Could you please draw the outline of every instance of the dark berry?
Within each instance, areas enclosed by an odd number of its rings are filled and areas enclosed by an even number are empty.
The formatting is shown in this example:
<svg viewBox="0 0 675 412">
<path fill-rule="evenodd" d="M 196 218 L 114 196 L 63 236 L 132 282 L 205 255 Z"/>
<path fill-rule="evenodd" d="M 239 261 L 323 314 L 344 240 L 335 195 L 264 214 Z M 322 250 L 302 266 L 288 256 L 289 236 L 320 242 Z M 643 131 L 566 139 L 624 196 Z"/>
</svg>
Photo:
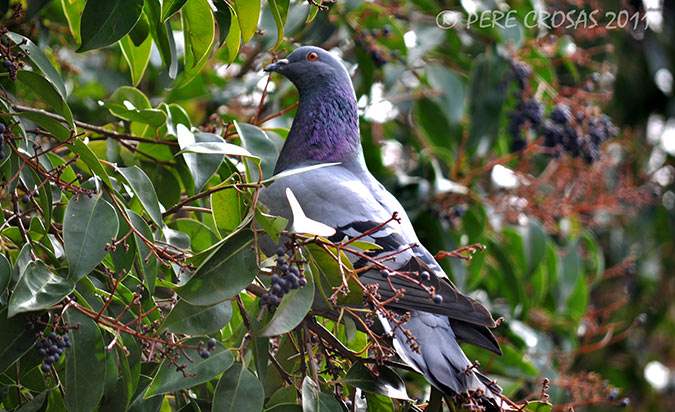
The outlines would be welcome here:
<svg viewBox="0 0 675 412">
<path fill-rule="evenodd" d="M 296 266 L 291 266 L 289 269 L 290 272 L 297 276 L 299 276 L 300 272 L 299 268 Z"/>
<path fill-rule="evenodd" d="M 620 407 L 624 408 L 629 406 L 630 405 L 630 401 L 629 398 L 623 398 L 620 402 Z"/>
<path fill-rule="evenodd" d="M 279 270 L 282 274 L 283 273 L 287 272 L 289 268 L 287 264 L 284 263 L 279 266 Z"/>
<path fill-rule="evenodd" d="M 41 365 L 41 367 L 42 371 L 46 373 L 50 371 L 51 369 L 51 365 L 43 362 Z"/>
<path fill-rule="evenodd" d="M 282 256 L 281 256 L 277 258 L 276 262 L 280 265 L 285 263 L 285 258 Z"/>
<path fill-rule="evenodd" d="M 272 285 L 271 288 L 272 293 L 276 295 L 283 289 L 281 285 L 278 283 L 276 283 Z"/>
<path fill-rule="evenodd" d="M 275 306 L 280 302 L 280 301 L 279 297 L 275 296 L 276 295 L 271 295 L 269 299 L 269 304 Z"/>
<path fill-rule="evenodd" d="M 281 285 L 283 289 L 284 293 L 289 293 L 291 289 L 291 282 L 287 280 L 284 280 L 282 284 L 281 282 Z"/>
<path fill-rule="evenodd" d="M 66 343 L 64 339 L 58 339 L 57 341 L 57 345 L 60 349 L 61 348 L 65 347 L 65 343 Z"/>
<path fill-rule="evenodd" d="M 44 362 L 50 365 L 54 363 L 55 361 L 55 359 L 53 355 L 50 355 L 45 358 Z"/>
<path fill-rule="evenodd" d="M 262 303 L 267 303 L 269 302 L 270 294 L 268 293 L 266 293 L 261 296 Z"/>
<path fill-rule="evenodd" d="M 307 284 L 307 280 L 304 278 L 300 278 L 298 281 L 298 282 L 300 286 L 301 287 L 305 286 Z"/>
<path fill-rule="evenodd" d="M 35 329 L 35 324 L 31 322 L 27 322 L 25 325 L 25 328 L 26 332 L 33 332 Z"/>
<path fill-rule="evenodd" d="M 290 283 L 290 289 L 298 289 L 300 286 L 299 282 L 296 278 L 296 280 Z"/>
<path fill-rule="evenodd" d="M 618 389 L 614 388 L 615 389 L 612 389 L 608 395 L 608 399 L 611 400 L 615 400 L 617 397 L 619 392 Z"/>
<path fill-rule="evenodd" d="M 217 341 L 215 338 L 210 338 L 207 343 L 208 347 L 211 348 L 215 348 Z"/>
<path fill-rule="evenodd" d="M 209 358 L 210 354 L 210 352 L 206 350 L 203 350 L 199 352 L 199 355 L 204 359 L 205 359 Z"/>
<path fill-rule="evenodd" d="M 58 363 L 59 358 L 60 360 L 61 354 L 57 353 L 53 354 L 55 355 L 52 355 L 56 363 L 57 361 Z"/>
<path fill-rule="evenodd" d="M 280 279 L 279 275 L 277 274 L 273 274 L 271 277 L 271 283 L 273 284 L 277 283 Z"/>
<path fill-rule="evenodd" d="M 8 60 L 4 60 L 3 63 L 2 63 L 4 67 L 8 69 L 12 66 L 12 62 Z"/>
<path fill-rule="evenodd" d="M 560 125 L 565 125 L 569 123 L 572 117 L 571 113 L 571 109 L 567 105 L 563 104 L 557 104 L 552 110 L 549 117 L 550 117 L 551 121 Z"/>
<path fill-rule="evenodd" d="M 48 336 L 48 337 L 52 342 L 56 342 L 57 338 L 57 336 L 55 332 L 51 332 Z"/>
<path fill-rule="evenodd" d="M 36 351 L 38 352 L 39 356 L 44 357 L 46 356 L 47 352 L 44 348 L 40 348 Z"/>
<path fill-rule="evenodd" d="M 69 335 L 65 334 L 67 335 L 63 335 L 62 337 L 65 342 L 68 342 L 70 340 Z"/>
<path fill-rule="evenodd" d="M 428 271 L 423 271 L 420 273 L 420 277 L 422 281 L 429 281 L 430 279 L 430 275 Z"/>
<path fill-rule="evenodd" d="M 443 297 L 440 295 L 436 295 L 433 297 L 433 301 L 437 304 L 441 304 L 443 301 Z"/>
<path fill-rule="evenodd" d="M 5 158 L 5 154 L 3 150 L 0 147 L 0 160 L 4 159 Z"/>
<path fill-rule="evenodd" d="M 517 139 L 513 139 L 511 143 L 511 147 L 510 147 L 512 152 L 518 152 L 523 150 L 527 147 L 527 143 L 525 139 L 519 138 Z"/>
<path fill-rule="evenodd" d="M 280 247 L 276 249 L 275 254 L 280 257 L 284 255 L 285 253 L 285 249 L 281 247 Z"/>
<path fill-rule="evenodd" d="M 462 206 L 457 206 L 453 208 L 452 212 L 453 216 L 457 218 L 461 218 L 466 212 L 466 208 Z"/>
<path fill-rule="evenodd" d="M 37 350 L 44 348 L 44 341 L 40 340 L 42 341 L 38 341 L 35 345 L 35 349 L 39 349 Z"/>
<path fill-rule="evenodd" d="M 389 36 L 387 35 L 391 34 L 391 27 L 388 25 L 384 25 L 381 30 L 381 34 L 384 36 Z"/>
<path fill-rule="evenodd" d="M 387 62 L 387 60 L 385 56 L 379 51 L 375 49 L 374 49 L 370 51 L 370 55 L 376 67 L 380 67 L 384 66 Z"/>
<path fill-rule="evenodd" d="M 49 349 L 48 347 L 48 351 L 51 355 L 52 354 L 56 353 L 59 348 L 55 345 L 50 345 Z"/>
<path fill-rule="evenodd" d="M 63 353 L 63 349 L 59 348 L 57 348 L 55 354 L 56 355 L 62 355 Z"/>
<path fill-rule="evenodd" d="M 382 277 L 386 279 L 387 278 L 390 276 L 390 271 L 386 269 L 382 269 L 380 273 Z"/>
<path fill-rule="evenodd" d="M 6 130 L 6 127 L 4 123 L 0 123 L 0 134 L 4 134 Z"/>
<path fill-rule="evenodd" d="M 23 204 L 28 204 L 30 201 L 30 197 L 29 195 L 26 195 L 22 196 L 21 200 Z"/>
<path fill-rule="evenodd" d="M 65 343 L 65 347 L 68 348 L 69 348 L 73 345 L 72 344 L 70 341 L 66 341 Z"/>
<path fill-rule="evenodd" d="M 522 89 L 524 86 L 526 81 L 530 76 L 532 72 L 531 67 L 527 64 L 523 62 L 517 61 L 513 61 L 512 65 L 512 69 L 519 87 Z"/>
</svg>

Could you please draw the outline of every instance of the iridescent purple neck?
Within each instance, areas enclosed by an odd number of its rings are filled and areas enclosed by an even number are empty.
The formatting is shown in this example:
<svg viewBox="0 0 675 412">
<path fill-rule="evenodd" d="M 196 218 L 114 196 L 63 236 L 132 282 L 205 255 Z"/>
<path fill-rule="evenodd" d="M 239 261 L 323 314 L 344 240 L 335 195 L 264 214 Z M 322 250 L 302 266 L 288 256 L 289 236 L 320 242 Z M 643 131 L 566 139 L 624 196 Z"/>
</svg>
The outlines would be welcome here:
<svg viewBox="0 0 675 412">
<path fill-rule="evenodd" d="M 276 165 L 275 173 L 297 166 L 307 164 L 334 162 L 352 163 L 351 161 L 358 160 L 361 150 L 358 116 L 355 94 L 350 84 L 345 85 L 340 82 L 328 80 L 319 88 L 299 90 L 300 98 L 295 118 Z"/>
</svg>

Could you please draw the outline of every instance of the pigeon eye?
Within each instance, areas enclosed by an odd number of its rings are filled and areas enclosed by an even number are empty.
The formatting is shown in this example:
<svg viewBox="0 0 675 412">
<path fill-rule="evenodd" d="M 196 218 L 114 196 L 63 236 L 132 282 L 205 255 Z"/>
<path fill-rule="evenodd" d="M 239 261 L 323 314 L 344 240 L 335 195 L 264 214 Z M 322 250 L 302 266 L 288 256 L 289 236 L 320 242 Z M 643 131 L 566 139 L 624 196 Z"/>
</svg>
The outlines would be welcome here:
<svg viewBox="0 0 675 412">
<path fill-rule="evenodd" d="M 307 56 L 307 59 L 310 61 L 314 61 L 318 60 L 318 54 L 314 52 L 310 52 Z"/>
</svg>

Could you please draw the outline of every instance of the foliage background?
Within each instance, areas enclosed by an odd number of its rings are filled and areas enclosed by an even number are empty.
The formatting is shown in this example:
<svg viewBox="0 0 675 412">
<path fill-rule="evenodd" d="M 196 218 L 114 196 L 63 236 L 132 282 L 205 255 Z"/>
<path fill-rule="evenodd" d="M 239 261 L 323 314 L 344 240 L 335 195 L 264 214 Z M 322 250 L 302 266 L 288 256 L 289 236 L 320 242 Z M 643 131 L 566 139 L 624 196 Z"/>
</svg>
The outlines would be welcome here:
<svg viewBox="0 0 675 412">
<path fill-rule="evenodd" d="M 376 378 L 342 355 L 327 356 L 306 331 L 292 332 L 308 311 L 313 282 L 288 299 L 273 318 L 263 313 L 254 325 L 259 309 L 254 293 L 243 291 L 257 273 L 256 264 L 273 267 L 246 247 L 254 243 L 248 228 L 258 165 L 266 179 L 294 114 L 292 109 L 261 123 L 294 104 L 298 97 L 290 83 L 273 75 L 270 84 L 260 68 L 303 43 L 336 50 L 353 70 L 365 153 L 370 170 L 404 203 L 424 243 L 433 252 L 479 243 L 488 247 L 470 260 L 442 260 L 458 287 L 477 297 L 505 321 L 496 331 L 506 353 L 501 359 L 467 346 L 467 354 L 500 383 L 512 400 L 541 399 L 542 378 L 551 379 L 548 394 L 554 410 L 615 410 L 628 397 L 632 411 L 673 410 L 675 314 L 670 298 L 675 292 L 673 158 L 675 111 L 672 94 L 674 8 L 657 2 L 651 26 L 608 30 L 604 19 L 598 28 L 524 28 L 523 15 L 532 10 L 646 11 L 641 2 L 476 2 L 340 0 L 323 11 L 304 1 L 126 0 L 107 2 L 76 0 L 0 1 L 3 17 L 2 56 L 15 64 L 0 69 L 2 122 L 12 131 L 3 135 L 0 283 L 0 406 L 6 410 L 195 410 L 256 409 L 291 410 L 325 408 L 333 411 L 348 407 L 336 398 L 354 399 L 354 386 L 365 391 L 370 410 L 406 409 L 410 404 L 390 398 L 403 389 L 400 376 Z M 545 118 L 559 102 L 592 115 L 607 112 L 622 132 L 602 145 L 599 158 L 592 163 L 543 147 L 540 128 L 527 131 L 527 149 L 512 154 L 509 120 L 520 99 L 534 96 L 545 105 Z M 465 15 L 472 9 L 518 11 L 518 28 L 438 28 L 435 16 L 443 9 Z M 185 378 L 155 357 L 178 342 L 191 348 L 213 336 L 218 342 L 207 360 L 189 348 L 196 377 Z M 34 344 L 55 329 L 74 343 L 46 374 Z M 335 374 L 320 373 L 321 393 L 306 378 L 306 351 L 289 342 L 307 342 L 321 371 L 329 358 Z M 367 336 L 349 326 L 323 321 L 350 350 L 363 349 Z M 424 379 L 397 368 L 412 399 L 429 399 Z M 190 274 L 205 261 L 201 274 L 228 288 L 213 291 Z M 532 71 L 519 87 L 515 61 L 526 63 Z M 336 268 L 319 256 L 307 274 Z M 269 348 L 290 375 L 284 377 L 266 355 Z M 246 149 L 257 161 L 229 146 L 203 144 L 226 141 Z M 282 336 L 270 342 L 257 331 L 267 328 Z M 269 231 L 274 232 L 274 221 L 257 215 Z M 215 257 L 207 257 L 210 246 L 218 243 Z M 33 42 L 18 46 L 23 35 Z M 24 13 L 12 17 L 20 3 Z"/>
</svg>

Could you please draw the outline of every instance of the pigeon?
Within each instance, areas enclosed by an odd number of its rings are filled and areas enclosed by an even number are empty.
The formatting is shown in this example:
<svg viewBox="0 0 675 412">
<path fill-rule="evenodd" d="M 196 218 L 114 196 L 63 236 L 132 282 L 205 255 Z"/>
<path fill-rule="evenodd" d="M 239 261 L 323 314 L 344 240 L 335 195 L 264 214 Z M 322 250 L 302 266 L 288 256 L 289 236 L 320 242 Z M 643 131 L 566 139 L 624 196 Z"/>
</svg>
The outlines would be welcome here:
<svg viewBox="0 0 675 412">
<path fill-rule="evenodd" d="M 395 294 L 388 282 L 398 289 L 405 289 L 403 296 L 387 305 L 387 309 L 399 314 L 407 314 L 407 320 L 397 328 L 390 319 L 378 314 L 384 330 L 392 337 L 393 345 L 400 358 L 424 376 L 427 381 L 447 396 L 470 393 L 477 394 L 488 404 L 488 410 L 502 410 L 505 405 L 498 386 L 476 370 L 460 347 L 460 341 L 475 345 L 501 355 L 499 344 L 490 330 L 497 324 L 486 308 L 475 300 L 461 293 L 449 279 L 431 253 L 421 245 L 409 218 L 399 202 L 367 169 L 361 145 L 357 102 L 351 79 L 341 60 L 320 47 L 302 46 L 287 56 L 264 68 L 265 72 L 276 72 L 290 80 L 299 92 L 299 102 L 293 123 L 276 162 L 274 173 L 283 175 L 261 190 L 259 200 L 274 214 L 292 220 L 293 215 L 288 196 L 288 188 L 308 218 L 334 229 L 334 233 L 329 239 L 336 242 L 368 234 L 360 239 L 378 245 L 380 249 L 368 251 L 371 260 L 387 255 L 396 257 L 385 262 L 386 268 L 371 268 L 360 274 L 359 279 L 363 284 L 378 284 L 382 302 Z M 434 293 L 405 277 L 396 275 L 397 271 L 417 274 L 423 285 L 434 287 Z M 356 269 L 373 263 L 362 257 L 348 255 Z M 414 337 L 415 345 L 410 343 L 406 330 Z M 288 172 L 303 167 L 302 173 L 293 174 Z"/>
</svg>

